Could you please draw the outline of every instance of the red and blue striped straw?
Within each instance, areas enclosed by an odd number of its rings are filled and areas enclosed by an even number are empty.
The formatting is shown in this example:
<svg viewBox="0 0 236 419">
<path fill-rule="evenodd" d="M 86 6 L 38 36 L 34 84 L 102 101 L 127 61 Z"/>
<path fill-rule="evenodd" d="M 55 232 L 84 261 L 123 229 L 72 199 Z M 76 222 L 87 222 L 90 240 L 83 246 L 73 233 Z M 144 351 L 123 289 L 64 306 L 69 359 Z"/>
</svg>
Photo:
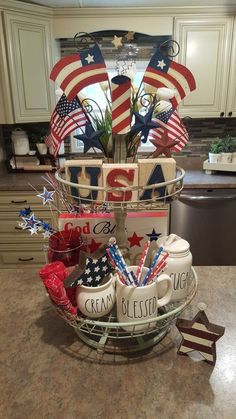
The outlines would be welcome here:
<svg viewBox="0 0 236 419">
<path fill-rule="evenodd" d="M 150 241 L 149 241 L 145 243 L 141 257 L 136 273 L 136 277 L 139 285 L 140 285 L 140 282 L 142 270 L 144 266 L 147 255 L 149 249 L 150 243 Z"/>
<path fill-rule="evenodd" d="M 160 247 L 155 257 L 154 258 L 150 267 L 141 284 L 141 286 L 145 286 L 149 278 L 152 274 L 154 268 L 162 251 L 163 251 L 163 247 Z"/>
</svg>

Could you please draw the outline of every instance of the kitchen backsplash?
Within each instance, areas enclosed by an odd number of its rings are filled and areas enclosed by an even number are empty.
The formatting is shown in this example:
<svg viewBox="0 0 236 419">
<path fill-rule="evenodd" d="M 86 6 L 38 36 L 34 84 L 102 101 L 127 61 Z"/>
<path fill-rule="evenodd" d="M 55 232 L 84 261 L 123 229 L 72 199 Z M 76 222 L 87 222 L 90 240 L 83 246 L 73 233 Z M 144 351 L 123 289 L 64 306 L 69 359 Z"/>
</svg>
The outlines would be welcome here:
<svg viewBox="0 0 236 419">
<path fill-rule="evenodd" d="M 189 118 L 185 124 L 191 137 L 189 142 L 180 155 L 184 157 L 207 157 L 209 145 L 215 138 L 224 136 L 228 134 L 236 137 L 236 118 L 216 118 L 194 119 Z M 0 126 L 0 133 L 1 137 L 0 145 L 2 144 L 7 156 L 11 151 L 11 133 L 14 128 L 19 127 L 26 131 L 29 137 L 32 132 L 38 131 L 42 128 L 48 127 L 49 123 L 30 123 L 26 124 L 6 125 Z M 69 142 L 67 139 L 65 146 L 65 151 L 70 152 Z"/>
</svg>

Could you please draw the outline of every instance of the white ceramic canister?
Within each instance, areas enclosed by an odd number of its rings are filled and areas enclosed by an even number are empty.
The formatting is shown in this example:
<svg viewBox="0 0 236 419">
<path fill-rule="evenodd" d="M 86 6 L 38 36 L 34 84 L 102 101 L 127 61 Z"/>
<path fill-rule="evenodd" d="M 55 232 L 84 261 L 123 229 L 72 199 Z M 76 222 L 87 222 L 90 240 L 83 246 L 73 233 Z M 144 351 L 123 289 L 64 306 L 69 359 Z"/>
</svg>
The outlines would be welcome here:
<svg viewBox="0 0 236 419">
<path fill-rule="evenodd" d="M 97 318 L 102 317 L 108 314 L 112 309 L 114 305 L 116 299 L 115 290 L 115 279 L 112 275 L 111 278 L 104 284 L 100 286 L 93 287 L 89 287 L 84 285 L 78 287 L 76 291 L 76 298 L 78 309 L 86 316 L 90 318 Z"/>
<path fill-rule="evenodd" d="M 192 259 L 192 255 L 190 251 L 190 246 L 188 242 L 175 234 L 170 234 L 169 236 L 165 236 L 161 237 L 157 240 L 157 244 L 158 248 L 163 247 L 163 251 L 169 253 L 167 260 L 167 266 L 164 272 L 169 275 L 173 282 L 173 290 L 172 294 L 171 301 L 175 301 L 185 299 L 188 291 L 189 280 L 191 275 Z M 160 296 L 164 295 L 165 291 L 165 287 L 160 283 Z"/>
<path fill-rule="evenodd" d="M 26 132 L 20 128 L 17 128 L 13 130 L 11 134 L 11 139 L 13 144 L 14 154 L 17 155 L 26 155 L 28 154 L 30 149 L 29 146 L 29 140 Z"/>
</svg>

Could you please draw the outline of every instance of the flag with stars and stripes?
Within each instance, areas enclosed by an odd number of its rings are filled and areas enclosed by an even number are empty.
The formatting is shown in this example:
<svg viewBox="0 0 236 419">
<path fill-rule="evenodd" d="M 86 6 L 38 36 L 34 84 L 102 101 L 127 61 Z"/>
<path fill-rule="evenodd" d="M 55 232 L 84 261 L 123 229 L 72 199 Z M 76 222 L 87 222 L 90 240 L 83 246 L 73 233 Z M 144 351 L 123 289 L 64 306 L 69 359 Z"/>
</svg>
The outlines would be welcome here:
<svg viewBox="0 0 236 419">
<path fill-rule="evenodd" d="M 63 94 L 57 104 L 52 114 L 50 122 L 50 134 L 45 140 L 46 146 L 53 146 L 54 152 L 54 156 L 56 157 L 62 141 L 67 136 L 73 131 L 77 128 L 84 126 L 87 122 L 86 116 L 81 106 L 79 99 L 76 96 L 70 103 L 66 98 L 65 94 Z"/>
<path fill-rule="evenodd" d="M 86 49 L 74 54 L 64 57 L 56 63 L 51 72 L 50 78 L 58 84 L 65 94 L 68 100 L 70 101 L 85 87 L 92 84 L 104 81 L 108 81 L 108 76 L 106 66 L 98 44 L 93 46 L 93 47 Z"/>
<path fill-rule="evenodd" d="M 154 121 L 158 123 L 160 127 L 150 130 L 148 140 L 156 140 L 161 139 L 166 129 L 168 132 L 168 138 L 171 140 L 175 140 L 179 142 L 175 146 L 171 148 L 171 151 L 176 153 L 180 152 L 187 143 L 189 139 L 188 133 L 185 127 L 181 121 L 177 111 L 172 108 L 167 111 L 164 111 L 155 117 Z"/>
<path fill-rule="evenodd" d="M 92 286 L 94 286 L 92 287 L 98 286 L 105 276 L 112 272 L 113 269 L 109 263 L 109 259 L 107 255 L 105 254 L 98 259 L 94 259 L 89 257 L 86 258 L 86 263 L 84 272 L 74 281 L 68 285 L 68 287 L 72 287 L 81 285 Z"/>
<path fill-rule="evenodd" d="M 170 101 L 175 109 L 181 101 L 187 94 L 196 89 L 195 79 L 190 71 L 184 66 L 171 60 L 166 56 L 162 54 L 159 48 L 156 53 L 152 57 L 144 74 L 142 82 L 154 87 L 158 89 L 158 88 L 165 87 L 176 91 L 175 95 Z"/>
</svg>

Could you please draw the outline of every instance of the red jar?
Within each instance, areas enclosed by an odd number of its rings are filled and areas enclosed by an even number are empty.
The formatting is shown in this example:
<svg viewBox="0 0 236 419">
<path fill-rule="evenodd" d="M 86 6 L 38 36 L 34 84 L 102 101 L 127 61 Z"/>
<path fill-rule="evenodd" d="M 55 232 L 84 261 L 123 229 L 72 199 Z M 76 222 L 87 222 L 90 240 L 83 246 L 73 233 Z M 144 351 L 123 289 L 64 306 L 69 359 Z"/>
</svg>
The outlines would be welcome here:
<svg viewBox="0 0 236 419">
<path fill-rule="evenodd" d="M 63 230 L 55 233 L 51 235 L 49 240 L 48 257 L 48 262 L 60 261 L 63 262 L 66 267 L 73 266 L 78 264 L 80 251 L 83 250 L 83 242 L 81 236 L 76 231 L 72 230 L 67 231 Z"/>
</svg>

